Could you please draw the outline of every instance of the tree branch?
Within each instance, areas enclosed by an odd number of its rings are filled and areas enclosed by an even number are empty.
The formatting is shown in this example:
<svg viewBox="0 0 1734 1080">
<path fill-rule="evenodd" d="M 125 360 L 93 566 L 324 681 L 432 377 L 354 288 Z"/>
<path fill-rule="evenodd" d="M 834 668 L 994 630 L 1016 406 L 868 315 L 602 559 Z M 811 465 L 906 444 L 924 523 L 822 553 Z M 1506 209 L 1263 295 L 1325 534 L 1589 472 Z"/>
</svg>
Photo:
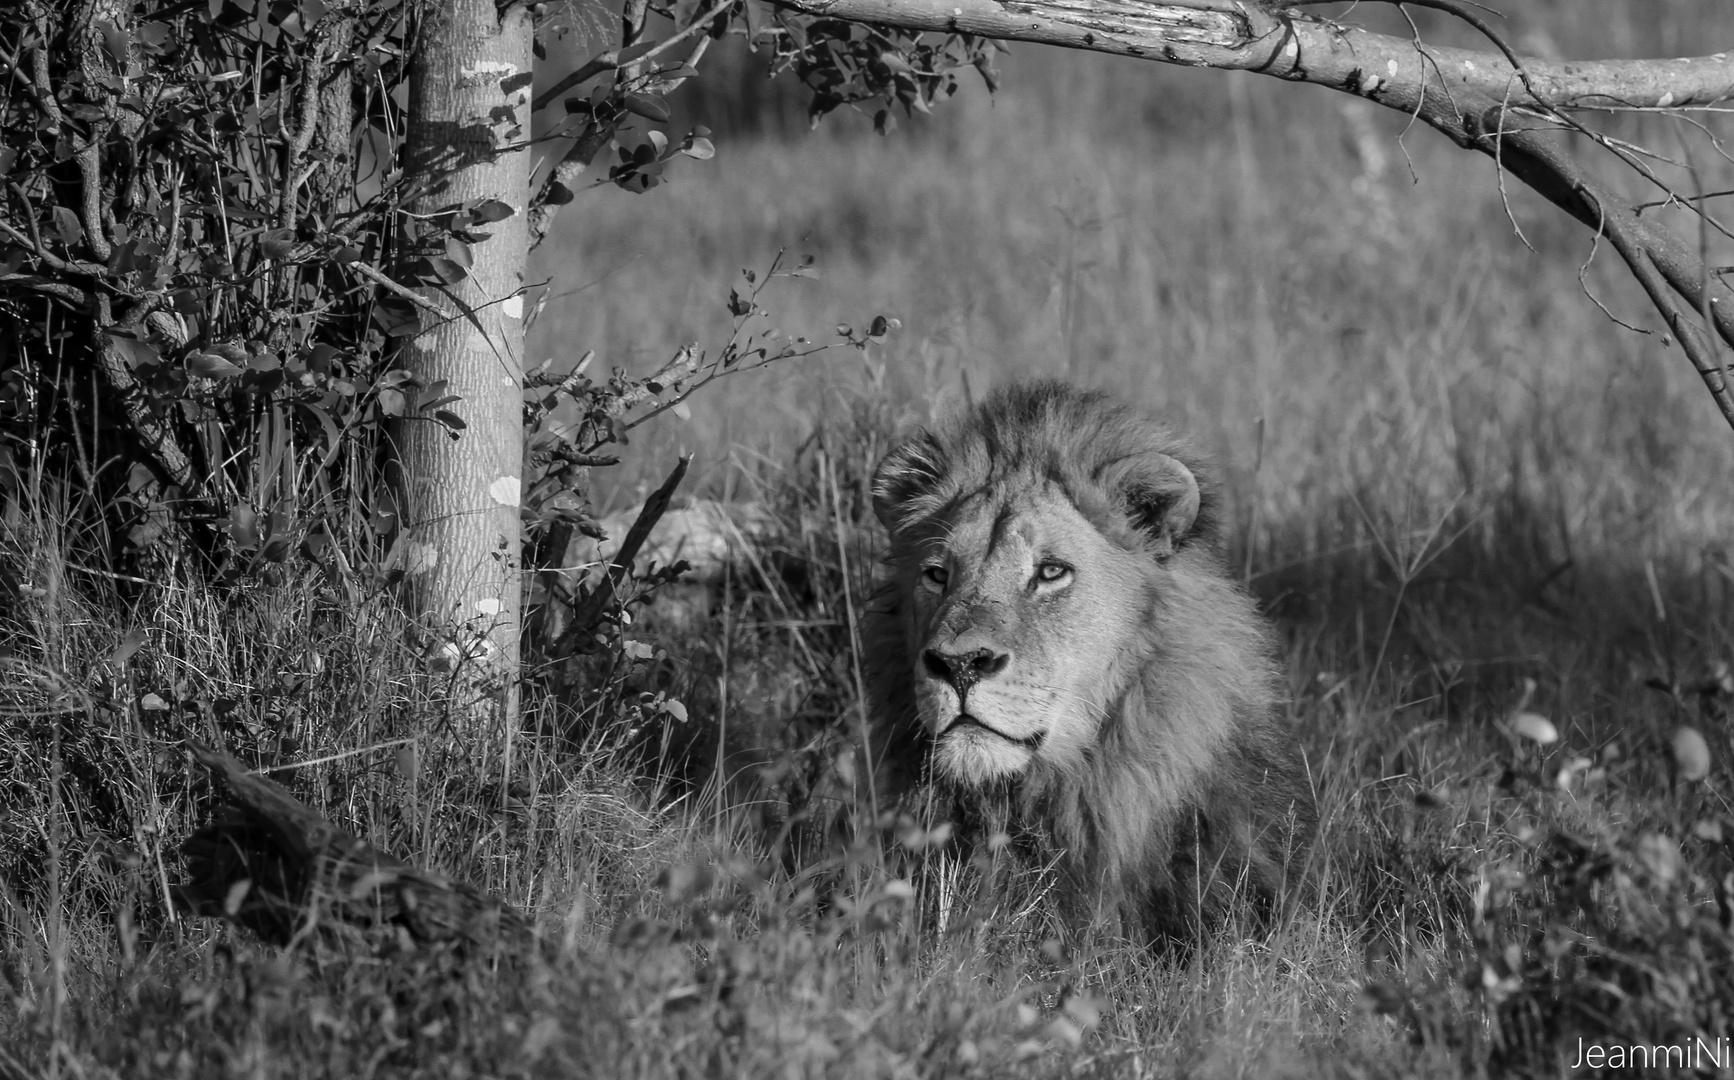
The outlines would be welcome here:
<svg viewBox="0 0 1734 1080">
<path fill-rule="evenodd" d="M 809 14 L 918 30 L 965 33 L 1118 54 L 1184 65 L 1254 71 L 1287 79 L 1322 84 L 1384 101 L 1384 94 L 1416 93 L 1422 86 L 1501 99 L 1518 72 L 1504 56 L 1489 52 L 1426 45 L 1309 16 L 1265 0 L 1006 0 L 781 0 L 782 6 Z M 1633 107 L 1672 108 L 1709 105 L 1734 97 L 1734 55 L 1720 53 L 1710 56 L 1670 60 L 1555 61 L 1523 57 L 1522 64 L 1539 94 L 1558 108 Z"/>
<path fill-rule="evenodd" d="M 588 634 L 600 619 L 608 603 L 615 598 L 623 584 L 629 579 L 633 562 L 646 539 L 667 508 L 674 492 L 684 477 L 691 460 L 690 456 L 682 456 L 662 485 L 646 501 L 633 525 L 629 529 L 615 556 L 592 591 L 575 607 L 570 624 L 561 637 L 563 642 L 582 634 Z"/>
<path fill-rule="evenodd" d="M 132 426 L 168 480 L 186 492 L 194 492 L 198 487 L 192 463 L 167 426 L 152 414 L 122 352 L 109 331 L 113 329 L 128 334 L 135 333 L 160 300 L 160 296 L 148 296 L 138 302 L 118 324 L 114 321 L 109 296 L 99 293 L 96 297 L 95 343 L 100 367 L 123 403 Z"/>
<path fill-rule="evenodd" d="M 1250 71 L 1354 94 L 1418 119 L 1464 147 L 1482 152 L 1588 227 L 1608 236 L 1676 335 L 1732 427 L 1734 403 L 1712 339 L 1691 320 L 1700 318 L 1727 344 L 1734 345 L 1734 294 L 1681 239 L 1588 181 L 1565 148 L 1562 129 L 1588 134 L 1606 148 L 1620 150 L 1564 113 L 1582 109 L 1680 109 L 1710 106 L 1734 98 L 1734 53 L 1668 60 L 1551 61 L 1500 52 L 1441 47 L 1341 25 L 1271 0 L 780 0 L 780 5 L 803 13 L 914 30 L 958 33 L 1105 52 L 1188 66 Z"/>
</svg>

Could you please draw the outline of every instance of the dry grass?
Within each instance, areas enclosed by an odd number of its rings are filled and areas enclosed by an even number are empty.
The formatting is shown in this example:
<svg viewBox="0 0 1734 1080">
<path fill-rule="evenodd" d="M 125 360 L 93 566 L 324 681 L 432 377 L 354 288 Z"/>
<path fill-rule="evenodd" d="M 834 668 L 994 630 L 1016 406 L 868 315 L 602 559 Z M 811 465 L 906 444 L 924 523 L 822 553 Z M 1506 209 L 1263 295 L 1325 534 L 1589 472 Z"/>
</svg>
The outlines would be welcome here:
<svg viewBox="0 0 1734 1080">
<path fill-rule="evenodd" d="M 996 102 L 974 88 L 943 115 L 879 140 L 848 124 L 810 136 L 740 135 L 651 195 L 585 194 L 544 256 L 554 293 L 589 286 L 543 310 L 536 349 L 597 348 L 600 364 L 651 365 L 684 343 L 727 337 L 726 283 L 782 246 L 819 256 L 819 281 L 791 280 L 768 298 L 785 330 L 817 337 L 885 311 L 905 327 L 882 348 L 723 383 L 694 413 L 645 433 L 602 502 L 625 505 L 685 447 L 700 451 L 697 490 L 771 504 L 780 523 L 725 586 L 697 591 L 698 625 L 652 611 L 641 633 L 668 654 L 615 673 L 607 698 L 538 698 L 507 777 L 501 745 L 441 756 L 440 717 L 462 691 L 417 671 L 387 604 L 341 597 L 317 574 L 217 595 L 167 568 L 144 590 L 72 567 L 47 493 L 0 538 L 7 575 L 30 586 L 3 620 L 0 920 L 0 1075 L 1373 1076 L 1557 1071 L 1547 1038 L 1589 1028 L 1542 964 L 1542 935 L 1572 926 L 1657 971 L 1702 978 L 1674 1009 L 1661 982 L 1640 983 L 1662 1030 L 1716 1021 L 1691 1010 L 1726 981 L 1726 947 L 1681 929 L 1709 919 L 1729 854 L 1700 824 L 1730 819 L 1732 731 L 1714 677 L 1729 660 L 1733 442 L 1679 354 L 1598 315 L 1578 285 L 1589 239 L 1520 191 L 1510 203 L 1535 253 L 1514 237 L 1489 164 L 1323 95 L 1093 58 L 1022 52 Z M 844 790 L 830 751 L 857 715 L 844 610 L 868 578 L 875 535 L 861 482 L 894 433 L 998 379 L 1059 374 L 1161 407 L 1219 455 L 1234 497 L 1235 559 L 1286 632 L 1294 712 L 1321 790 L 1320 896 L 1265 938 L 1224 937 L 1179 969 L 1112 942 L 1055 950 L 1038 913 L 999 912 L 936 936 L 866 850 L 813 865 L 773 858 L 766 837 L 800 788 Z M 196 732 L 275 764 L 410 737 L 416 742 L 297 771 L 296 791 L 374 841 L 497 890 L 536 916 L 544 945 L 534 956 L 280 954 L 214 925 L 170 921 L 162 899 L 174 849 L 209 794 L 171 747 Z M 1603 5 L 1614 53 L 1668 52 L 1717 22 L 1690 4 L 1644 21 Z M 677 693 L 693 717 L 672 744 L 614 721 L 638 692 Z M 1609 865 L 1589 914 L 1571 907 L 1572 872 L 1545 843 L 1557 831 L 1585 840 Z M 1543 752 L 1500 731 L 1528 680 L 1562 738 Z M 1706 783 L 1676 782 L 1667 741 L 1681 722 L 1702 728 L 1715 763 Z M 1647 323 L 1641 299 L 1604 251 L 1585 280 L 1621 316 Z M 640 778 L 671 746 L 690 762 L 659 790 Z M 1657 872 L 1655 836 L 1671 838 L 1684 861 L 1672 876 Z M 1592 760 L 1567 794 L 1554 777 L 1577 756 Z M 704 890 L 679 867 L 724 867 Z M 1596 51 L 1552 23 L 1565 52 Z"/>
</svg>

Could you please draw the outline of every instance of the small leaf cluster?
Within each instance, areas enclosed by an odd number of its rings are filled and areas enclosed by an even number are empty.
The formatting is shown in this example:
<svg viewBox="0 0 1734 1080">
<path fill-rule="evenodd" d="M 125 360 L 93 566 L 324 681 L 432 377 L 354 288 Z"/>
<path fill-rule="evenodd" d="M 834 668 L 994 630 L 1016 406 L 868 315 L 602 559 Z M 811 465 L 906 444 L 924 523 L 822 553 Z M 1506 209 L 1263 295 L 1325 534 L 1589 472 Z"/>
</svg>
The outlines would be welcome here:
<svg viewBox="0 0 1734 1080">
<path fill-rule="evenodd" d="M 774 71 L 790 70 L 813 92 L 808 115 L 813 123 L 842 106 L 871 106 L 876 130 L 883 134 L 896 128 L 895 108 L 901 107 L 905 116 L 930 113 L 934 105 L 957 92 L 959 71 L 974 67 L 992 92 L 1000 82 L 993 58 L 1006 47 L 997 41 L 961 33 L 938 36 L 830 19 L 783 19 L 771 39 Z"/>
</svg>

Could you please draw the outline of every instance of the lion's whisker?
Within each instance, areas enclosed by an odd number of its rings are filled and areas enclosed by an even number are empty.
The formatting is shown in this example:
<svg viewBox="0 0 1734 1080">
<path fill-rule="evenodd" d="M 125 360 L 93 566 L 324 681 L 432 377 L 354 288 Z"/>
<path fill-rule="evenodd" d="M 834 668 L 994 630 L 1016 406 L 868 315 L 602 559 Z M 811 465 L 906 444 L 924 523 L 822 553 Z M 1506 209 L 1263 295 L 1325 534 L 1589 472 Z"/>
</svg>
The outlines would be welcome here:
<svg viewBox="0 0 1734 1080">
<path fill-rule="evenodd" d="M 1099 719 L 1107 719 L 1111 716 L 1109 708 L 1095 700 L 1069 688 L 1051 684 L 1032 683 L 1030 688 L 1051 693 L 1081 707 Z"/>
</svg>

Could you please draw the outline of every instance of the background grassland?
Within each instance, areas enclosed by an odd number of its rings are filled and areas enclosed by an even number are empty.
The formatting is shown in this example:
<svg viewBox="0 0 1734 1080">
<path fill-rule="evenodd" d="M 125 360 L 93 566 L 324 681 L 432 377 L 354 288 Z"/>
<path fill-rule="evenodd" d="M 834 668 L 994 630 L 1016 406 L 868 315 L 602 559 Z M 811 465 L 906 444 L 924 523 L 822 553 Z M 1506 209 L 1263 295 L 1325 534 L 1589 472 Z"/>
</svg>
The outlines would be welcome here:
<svg viewBox="0 0 1734 1080">
<path fill-rule="evenodd" d="M 581 195 L 541 259 L 551 283 L 530 359 L 595 348 L 598 364 L 644 369 L 691 341 L 712 349 L 728 336 L 727 285 L 783 248 L 818 257 L 819 278 L 781 280 L 766 299 L 782 329 L 819 340 L 882 311 L 903 325 L 883 346 L 727 380 L 695 403 L 693 419 L 646 428 L 597 501 L 626 507 L 687 448 L 698 453 L 694 491 L 771 506 L 776 520 L 731 583 L 681 598 L 696 620 L 654 605 L 641 633 L 665 657 L 590 677 L 590 695 L 530 698 L 533 723 L 505 776 L 501 747 L 434 749 L 451 688 L 417 671 L 390 611 L 310 577 L 213 595 L 169 574 L 141 599 L 60 559 L 53 491 L 4 537 L 4 555 L 43 587 L 6 616 L 14 657 L 7 661 L 6 892 L 0 895 L 0 1075 L 1030 1076 L 1553 1074 L 1555 1040 L 1595 1029 L 1595 978 L 1620 989 L 1620 1031 L 1734 1035 L 1726 932 L 1717 938 L 1716 886 L 1727 871 L 1733 731 L 1727 721 L 1734 442 L 1680 353 L 1597 312 L 1585 289 L 1627 322 L 1655 324 L 1622 268 L 1578 227 L 1428 132 L 1321 91 L 1022 48 L 994 99 L 971 82 L 944 111 L 879 139 L 856 117 L 804 134 L 786 101 L 722 70 L 693 114 L 719 128 L 719 155 L 641 198 L 604 188 Z M 1293 705 L 1324 809 L 1317 902 L 1251 942 L 1229 935 L 1178 967 L 1110 942 L 1056 949 L 1040 911 L 965 911 L 943 935 L 931 927 L 945 856 L 935 853 L 914 900 L 867 853 L 806 868 L 772 859 L 757 801 L 848 780 L 833 763 L 857 713 L 846 613 L 868 584 L 876 534 L 862 489 L 873 460 L 896 434 L 1002 379 L 1051 374 L 1120 392 L 1169 415 L 1221 461 L 1231 505 L 1232 561 L 1284 629 Z M 163 913 L 173 847 L 197 819 L 208 791 L 173 752 L 171 736 L 197 732 L 287 762 L 419 734 L 419 757 L 386 750 L 297 771 L 296 791 L 374 841 L 497 890 L 536 916 L 544 946 L 526 958 L 333 946 L 287 953 Z M 1511 27 L 1526 48 L 1572 55 L 1697 53 L 1734 34 L 1714 4 L 1533 4 Z M 656 790 L 640 769 L 668 744 L 715 756 L 744 779 L 727 789 L 699 768 Z M 81 697 L 122 703 L 60 724 L 69 797 L 48 796 L 53 710 Z M 1674 776 L 1669 739 L 1686 722 L 1707 736 L 1714 767 L 1697 785 Z M 1547 715 L 1562 738 L 1543 750 L 1498 726 L 1520 707 Z M 689 704 L 685 726 L 631 711 L 641 691 L 675 692 Z M 1604 966 L 1572 967 L 1548 943 L 1578 939 Z M 1705 189 L 1729 186 L 1701 159 Z M 1555 777 L 1581 756 L 1570 792 Z"/>
</svg>

